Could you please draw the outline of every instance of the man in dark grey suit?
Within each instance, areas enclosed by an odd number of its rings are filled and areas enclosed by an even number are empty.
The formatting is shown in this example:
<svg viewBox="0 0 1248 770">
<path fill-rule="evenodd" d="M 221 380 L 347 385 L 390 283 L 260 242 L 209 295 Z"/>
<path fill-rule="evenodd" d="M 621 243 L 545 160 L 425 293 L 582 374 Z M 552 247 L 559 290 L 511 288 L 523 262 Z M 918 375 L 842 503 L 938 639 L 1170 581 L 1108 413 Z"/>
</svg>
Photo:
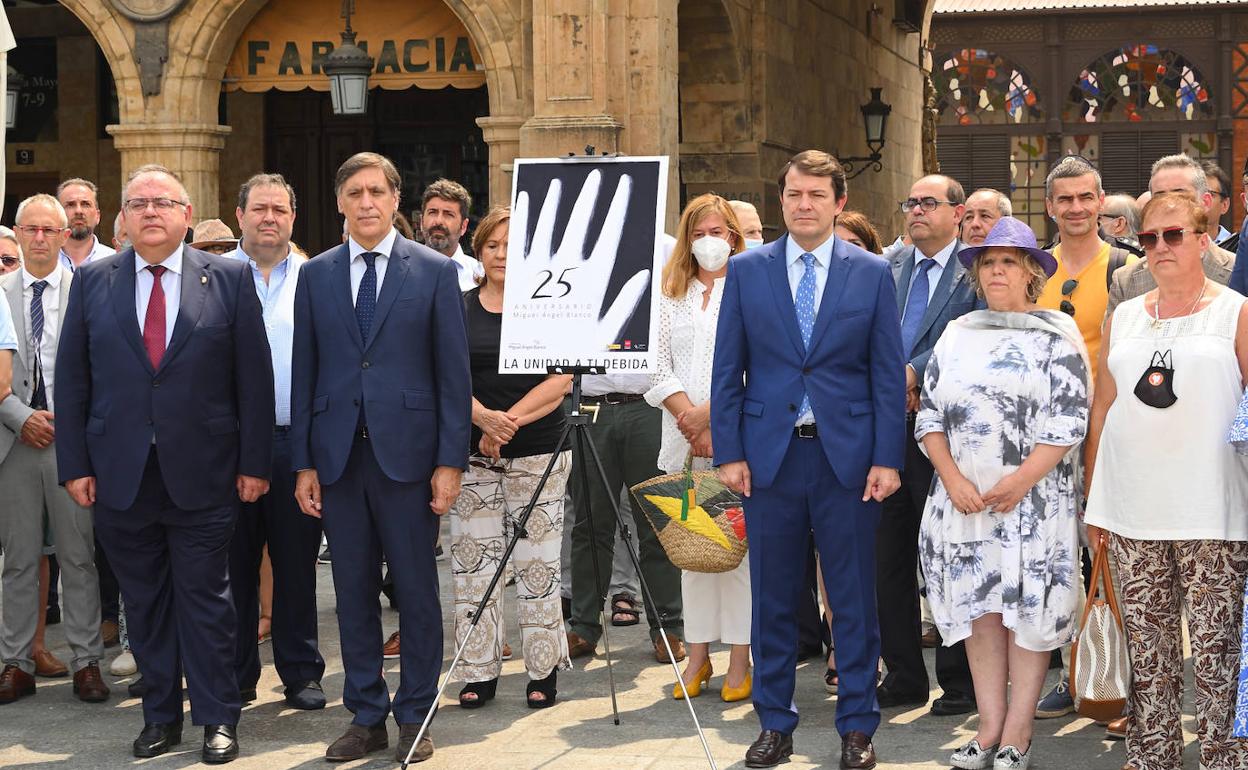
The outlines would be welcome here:
<svg viewBox="0 0 1248 770">
<path fill-rule="evenodd" d="M 934 470 L 914 439 L 914 422 L 924 370 L 934 346 L 950 320 L 975 309 L 976 299 L 968 274 L 955 255 L 963 247 L 956 237 L 965 209 L 965 194 L 959 182 L 939 174 L 918 179 L 901 206 L 912 245 L 897 250 L 889 256 L 897 289 L 897 302 L 901 317 L 903 351 L 907 360 L 907 429 L 905 466 L 901 474 L 901 490 L 884 501 L 877 541 L 877 597 L 882 656 L 889 674 L 876 690 L 881 708 L 926 704 L 929 692 L 928 677 L 922 654 L 917 576 L 918 530 Z M 975 706 L 973 686 L 963 643 L 936 649 L 936 676 L 944 692 L 932 705 L 933 715 L 953 715 L 972 711 Z"/>
<path fill-rule="evenodd" d="M 1205 171 L 1198 162 L 1183 154 L 1161 157 L 1152 167 L 1149 188 L 1154 195 L 1164 192 L 1182 192 L 1193 196 L 1210 214 L 1210 227 L 1217 223 L 1216 208 Z M 1145 294 L 1157 286 L 1148 265 L 1146 258 L 1120 268 L 1112 276 L 1106 318 L 1111 318 L 1118 303 Z M 1230 283 L 1236 255 L 1215 245 L 1211 238 L 1209 248 L 1202 253 L 1201 261 L 1205 275 L 1211 280 L 1222 285 Z"/>
<path fill-rule="evenodd" d="M 0 401 L 0 489 L 4 489 L 0 511 L 0 538 L 5 546 L 3 577 L 3 621 L 0 625 L 0 652 L 4 666 L 0 676 L 0 704 L 35 693 L 33 646 L 39 612 L 39 565 L 45 542 L 45 528 L 50 528 L 60 563 L 64 592 L 65 637 L 73 654 L 74 695 L 87 702 L 106 701 L 110 693 L 98 666 L 104 650 L 99 627 L 100 609 L 91 508 L 77 505 L 57 482 L 53 410 L 55 382 L 52 371 L 73 273 L 59 263 L 59 250 L 68 236 L 66 213 L 58 201 L 47 194 L 25 199 L 17 209 L 15 230 L 24 254 L 23 267 L 0 280 L 0 304 L 6 305 L 18 331 L 18 345 L 13 362 L 13 393 Z"/>
</svg>

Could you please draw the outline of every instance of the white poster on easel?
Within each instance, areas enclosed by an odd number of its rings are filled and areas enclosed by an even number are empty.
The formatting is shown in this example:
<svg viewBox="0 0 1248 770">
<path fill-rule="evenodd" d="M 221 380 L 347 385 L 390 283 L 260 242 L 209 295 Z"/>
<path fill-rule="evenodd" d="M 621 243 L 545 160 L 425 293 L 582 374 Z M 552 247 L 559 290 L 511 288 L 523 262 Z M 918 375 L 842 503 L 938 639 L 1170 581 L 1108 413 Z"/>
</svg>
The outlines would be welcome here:
<svg viewBox="0 0 1248 770">
<path fill-rule="evenodd" d="M 545 373 L 548 366 L 603 366 L 609 371 L 647 374 L 653 371 L 651 334 L 657 325 L 657 300 L 661 275 L 668 157 L 615 158 L 602 156 L 559 159 L 521 159 L 515 160 L 499 364 L 501 373 Z"/>
</svg>

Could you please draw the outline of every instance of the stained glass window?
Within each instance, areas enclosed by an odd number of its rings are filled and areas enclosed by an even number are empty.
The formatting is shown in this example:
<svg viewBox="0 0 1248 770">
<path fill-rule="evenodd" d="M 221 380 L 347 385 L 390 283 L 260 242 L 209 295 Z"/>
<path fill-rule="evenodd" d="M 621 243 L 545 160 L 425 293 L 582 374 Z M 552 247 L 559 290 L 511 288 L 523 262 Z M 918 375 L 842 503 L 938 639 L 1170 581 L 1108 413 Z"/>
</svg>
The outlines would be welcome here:
<svg viewBox="0 0 1248 770">
<path fill-rule="evenodd" d="M 1212 119 L 1213 109 L 1208 88 L 1200 74 L 1186 58 L 1174 51 L 1151 44 L 1141 43 L 1108 52 L 1083 70 L 1072 88 L 1066 104 L 1064 120 L 1071 122 L 1141 121 L 1146 119 L 1193 120 Z"/>
<path fill-rule="evenodd" d="M 1035 123 L 1044 119 L 1038 99 L 1025 72 L 1003 56 L 984 49 L 964 49 L 946 55 L 939 60 L 932 74 L 938 100 L 937 106 L 942 124 L 951 125 Z"/>
</svg>

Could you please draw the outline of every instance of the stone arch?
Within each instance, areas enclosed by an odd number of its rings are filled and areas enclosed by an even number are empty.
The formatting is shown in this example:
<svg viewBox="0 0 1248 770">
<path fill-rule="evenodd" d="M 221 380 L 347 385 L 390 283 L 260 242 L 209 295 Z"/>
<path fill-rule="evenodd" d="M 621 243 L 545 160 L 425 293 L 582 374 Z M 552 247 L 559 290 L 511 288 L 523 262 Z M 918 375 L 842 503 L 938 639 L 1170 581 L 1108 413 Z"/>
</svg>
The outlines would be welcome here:
<svg viewBox="0 0 1248 770">
<path fill-rule="evenodd" d="M 723 0 L 680 0 L 677 13 L 681 139 L 682 144 L 708 142 L 716 143 L 749 141 L 753 135 L 750 104 L 750 85 L 745 75 L 749 52 L 740 45 L 739 23 L 733 11 Z"/>
<path fill-rule="evenodd" d="M 138 66 L 132 51 L 132 24 L 118 13 L 110 4 L 96 0 L 59 0 L 61 4 L 83 23 L 103 52 L 108 63 L 118 92 L 121 114 L 141 114 L 143 108 Z"/>
<path fill-rule="evenodd" d="M 247 25 L 268 0 L 193 0 L 177 18 L 170 32 L 170 52 L 179 52 L 168 61 L 165 85 L 171 96 L 189 96 L 204 116 L 215 116 L 221 78 L 238 39 Z M 527 95 L 522 73 L 523 65 L 521 23 L 506 0 L 441 0 L 463 21 L 485 64 L 487 88 L 491 115 L 519 115 Z"/>
</svg>

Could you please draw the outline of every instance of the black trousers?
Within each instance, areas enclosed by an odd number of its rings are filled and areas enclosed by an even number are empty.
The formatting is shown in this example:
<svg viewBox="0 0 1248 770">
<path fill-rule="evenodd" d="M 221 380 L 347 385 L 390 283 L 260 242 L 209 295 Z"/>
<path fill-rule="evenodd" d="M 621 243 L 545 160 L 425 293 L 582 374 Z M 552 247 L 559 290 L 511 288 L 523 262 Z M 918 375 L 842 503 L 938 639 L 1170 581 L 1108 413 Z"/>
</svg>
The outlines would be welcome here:
<svg viewBox="0 0 1248 770">
<path fill-rule="evenodd" d="M 907 421 L 908 437 L 904 471 L 900 475 L 902 488 L 883 502 L 881 522 L 877 537 L 877 605 L 880 629 L 882 656 L 888 671 L 884 684 L 890 689 L 902 693 L 928 693 L 929 681 L 921 646 L 921 617 L 917 576 L 919 528 L 924 507 L 934 475 L 934 469 L 913 438 L 914 421 L 912 414 Z M 936 679 L 944 694 L 973 697 L 974 690 L 964 644 L 960 642 L 950 647 L 941 646 L 936 649 Z"/>
<path fill-rule="evenodd" d="M 243 504 L 231 543 L 230 566 L 232 595 L 238 622 L 235 667 L 240 689 L 254 689 L 262 672 L 258 647 L 258 624 L 259 616 L 258 571 L 267 543 L 273 574 L 272 642 L 275 668 L 284 685 L 298 688 L 308 681 L 321 681 L 325 665 L 318 648 L 316 589 L 316 560 L 321 538 L 321 521 L 302 513 L 294 496 L 294 474 L 292 470 L 289 431 L 278 427 L 274 434 L 272 476 L 269 492 L 255 502 Z"/>
</svg>

